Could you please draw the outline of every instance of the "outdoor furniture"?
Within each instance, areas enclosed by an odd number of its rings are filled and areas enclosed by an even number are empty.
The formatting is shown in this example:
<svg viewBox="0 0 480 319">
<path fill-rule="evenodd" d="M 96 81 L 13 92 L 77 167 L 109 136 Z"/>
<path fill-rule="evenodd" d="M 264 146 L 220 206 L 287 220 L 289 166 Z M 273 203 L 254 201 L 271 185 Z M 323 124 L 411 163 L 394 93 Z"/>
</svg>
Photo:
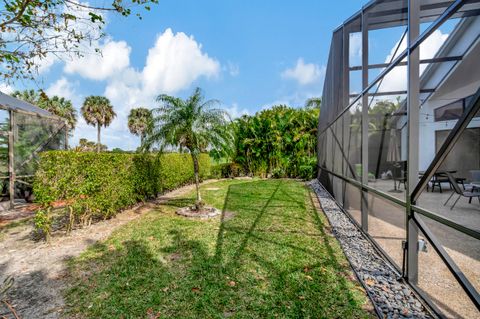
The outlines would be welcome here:
<svg viewBox="0 0 480 319">
<path fill-rule="evenodd" d="M 454 192 L 452 192 L 452 193 L 444 204 L 444 206 L 446 206 L 448 202 L 453 196 L 455 194 L 459 195 L 450 209 L 452 210 L 455 206 L 460 198 L 463 197 L 469 198 L 469 203 L 471 203 L 472 198 L 477 197 L 480 204 L 480 191 L 474 191 L 472 188 L 472 191 L 468 191 L 462 190 L 456 181 L 455 177 L 450 173 L 448 172 L 444 172 L 447 177 L 450 184 L 453 188 Z"/>
<path fill-rule="evenodd" d="M 400 187 L 401 183 L 402 184 L 404 185 L 404 189 L 406 189 L 406 183 L 407 179 L 406 174 L 407 169 L 406 168 L 407 162 L 405 161 L 397 161 L 399 162 L 395 162 L 392 166 L 392 176 L 394 183 L 394 189 L 390 192 L 401 192 Z M 398 189 L 397 186 L 397 181 L 398 183 Z"/>
<path fill-rule="evenodd" d="M 441 184 L 444 183 L 449 183 L 450 187 L 451 190 L 453 185 L 452 185 L 448 177 L 447 178 L 447 173 L 452 174 L 454 174 L 458 171 L 454 170 L 444 171 L 438 170 L 440 171 L 435 172 L 433 176 L 431 181 L 432 187 L 432 193 L 434 190 L 436 185 L 439 189 L 440 193 L 442 193 L 443 192 Z M 454 178 L 457 184 L 458 183 L 462 184 L 464 189 L 465 189 L 464 181 L 467 180 L 464 178 Z"/>
<path fill-rule="evenodd" d="M 471 183 L 472 182 L 480 182 L 480 170 L 470 170 Z"/>
</svg>

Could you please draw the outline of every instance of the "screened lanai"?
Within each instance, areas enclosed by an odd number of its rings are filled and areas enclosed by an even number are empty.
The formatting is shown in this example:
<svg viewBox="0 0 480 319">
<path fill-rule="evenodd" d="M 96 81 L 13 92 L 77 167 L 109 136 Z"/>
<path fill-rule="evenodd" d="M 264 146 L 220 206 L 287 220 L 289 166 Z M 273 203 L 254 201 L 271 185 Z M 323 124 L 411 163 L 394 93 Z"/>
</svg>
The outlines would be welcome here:
<svg viewBox="0 0 480 319">
<path fill-rule="evenodd" d="M 32 183 L 40 152 L 47 150 L 61 149 L 66 147 L 67 135 L 67 127 L 65 119 L 58 117 L 43 109 L 0 92 L 0 174 L 1 188 L 0 211 L 13 209 L 33 200 L 32 189 Z"/>
<path fill-rule="evenodd" d="M 409 281 L 435 312 L 450 317 L 480 317 L 480 144 L 480 1 L 416 1 L 386 0 L 370 2 L 334 31 L 332 39 L 324 86 L 318 134 L 319 150 L 318 157 L 319 179 L 350 216 L 394 265 L 402 276 Z"/>
</svg>

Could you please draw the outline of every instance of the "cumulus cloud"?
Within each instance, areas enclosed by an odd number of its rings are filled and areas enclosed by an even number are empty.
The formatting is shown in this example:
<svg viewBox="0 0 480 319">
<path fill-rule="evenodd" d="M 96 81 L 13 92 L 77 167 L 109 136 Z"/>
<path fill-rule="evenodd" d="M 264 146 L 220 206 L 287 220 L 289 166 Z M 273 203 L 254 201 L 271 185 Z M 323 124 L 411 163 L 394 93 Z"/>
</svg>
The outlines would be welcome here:
<svg viewBox="0 0 480 319">
<path fill-rule="evenodd" d="M 295 67 L 284 70 L 281 74 L 282 78 L 287 79 L 291 79 L 297 81 L 300 85 L 305 85 L 313 83 L 318 80 L 325 71 L 324 67 L 321 67 L 315 64 L 311 63 L 305 63 L 303 59 L 299 58 L 296 63 Z"/>
<path fill-rule="evenodd" d="M 4 93 L 5 94 L 12 94 L 14 91 L 15 90 L 14 87 L 6 83 L 0 83 L 0 92 Z"/>
<path fill-rule="evenodd" d="M 95 80 L 104 80 L 116 74 L 129 66 L 130 62 L 129 58 L 131 49 L 125 41 L 120 41 L 116 42 L 111 39 L 107 39 L 104 43 L 99 46 L 102 54 L 93 53 L 80 57 L 72 58 L 66 61 L 64 69 L 65 72 L 71 74 L 76 73 L 85 78 Z"/>
<path fill-rule="evenodd" d="M 189 85 L 200 76 L 212 77 L 218 75 L 220 68 L 220 64 L 205 53 L 202 52 L 201 44 L 198 44 L 192 36 L 188 36 L 182 32 L 174 34 L 169 27 L 163 34 L 159 35 L 154 46 L 149 50 L 145 67 L 142 73 L 143 82 L 145 90 L 150 92 L 155 91 L 161 91 L 169 93 L 175 92 Z"/>
<path fill-rule="evenodd" d="M 61 78 L 49 86 L 46 90 L 47 95 L 52 96 L 57 95 L 55 96 L 63 97 L 70 100 L 74 99 L 75 97 L 73 86 L 65 77 L 61 77 Z"/>
<path fill-rule="evenodd" d="M 385 76 L 379 90 L 381 92 L 406 90 L 407 86 L 407 66 L 400 66 L 396 67 Z M 435 30 L 420 46 L 420 59 L 429 59 L 434 57 L 443 44 L 448 39 L 448 34 L 444 34 L 439 30 Z M 406 49 L 407 45 L 405 37 L 400 44 L 400 46 L 394 58 L 395 58 Z M 385 60 L 385 62 L 390 62 L 395 52 L 398 42 L 397 42 Z M 427 66 L 426 64 L 420 64 L 420 74 L 422 74 Z"/>
<path fill-rule="evenodd" d="M 362 49 L 362 36 L 361 32 L 357 32 L 355 33 L 351 33 L 350 35 L 349 50 L 349 55 L 350 65 L 361 65 Z"/>
<path fill-rule="evenodd" d="M 110 100 L 115 109 L 117 116 L 110 126 L 102 131 L 102 139 L 111 147 L 118 147 L 134 149 L 138 146 L 138 140 L 129 133 L 126 125 L 128 115 L 131 109 L 141 106 L 152 109 L 155 105 L 154 99 L 159 94 L 173 94 L 189 87 L 193 82 L 202 77 L 207 78 L 216 78 L 222 69 L 220 63 L 202 50 L 202 46 L 193 37 L 181 32 L 175 33 L 169 28 L 159 35 L 147 55 L 145 65 L 142 69 L 138 70 L 129 65 L 129 57 L 131 49 L 127 44 L 117 45 L 123 41 L 117 42 L 110 40 L 110 44 L 116 48 L 108 59 L 118 62 L 118 54 L 123 56 L 121 66 L 112 72 L 113 66 L 104 68 L 101 77 L 94 73 L 98 67 L 93 65 L 91 75 L 87 69 L 86 63 L 99 63 L 107 59 L 108 50 L 103 49 L 103 57 L 92 57 L 90 61 L 80 63 L 74 70 L 85 77 L 93 79 L 105 79 L 107 83 L 103 94 Z M 79 134 L 75 134 L 77 139 L 81 137 L 95 138 L 94 133 L 90 132 L 85 123 L 79 121 Z M 237 110 L 239 115 L 245 110 Z"/>
</svg>

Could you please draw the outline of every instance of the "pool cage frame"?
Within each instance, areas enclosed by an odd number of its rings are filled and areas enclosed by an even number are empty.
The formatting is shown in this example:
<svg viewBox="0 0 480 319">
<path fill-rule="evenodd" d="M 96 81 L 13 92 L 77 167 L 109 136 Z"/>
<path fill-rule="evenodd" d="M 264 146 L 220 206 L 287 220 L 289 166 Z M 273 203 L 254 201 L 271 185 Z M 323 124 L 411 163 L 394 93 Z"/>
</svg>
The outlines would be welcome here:
<svg viewBox="0 0 480 319">
<path fill-rule="evenodd" d="M 8 179 L 8 209 L 15 209 L 17 206 L 15 201 L 16 195 L 15 185 L 22 184 L 31 187 L 31 180 L 35 176 L 32 174 L 17 174 L 15 162 L 16 151 L 15 150 L 15 142 L 18 137 L 18 127 L 20 124 L 17 118 L 20 116 L 28 116 L 31 120 L 40 122 L 47 120 L 57 125 L 50 134 L 48 134 L 44 140 L 32 150 L 28 156 L 22 160 L 21 164 L 16 166 L 22 167 L 31 163 L 36 163 L 38 153 L 44 150 L 49 144 L 53 140 L 58 137 L 63 138 L 63 148 L 68 150 L 68 121 L 61 117 L 54 115 L 47 111 L 29 103 L 12 97 L 0 92 L 0 110 L 8 111 L 8 130 L 4 131 L 0 131 L 0 136 L 7 138 L 8 144 L 8 155 L 7 159 L 8 165 L 8 175 L 0 176 L 0 180 L 3 182 Z"/>
<path fill-rule="evenodd" d="M 335 31 L 329 58 L 329 66 L 337 78 L 338 85 L 325 83 L 322 110 L 319 120 L 318 135 L 318 180 L 333 194 L 329 175 L 338 178 L 343 184 L 347 183 L 359 190 L 361 195 L 360 223 L 351 218 L 371 240 L 387 259 L 391 260 L 387 253 L 376 243 L 368 233 L 368 201 L 366 194 L 370 193 L 401 206 L 405 210 L 406 233 L 403 251 L 404 257 L 402 269 L 398 269 L 402 275 L 437 314 L 441 313 L 437 306 L 416 286 L 418 282 L 418 252 L 419 232 L 420 230 L 478 310 L 480 310 L 480 294 L 445 250 L 438 239 L 419 216 L 424 216 L 480 241 L 480 231 L 467 227 L 417 205 L 418 198 L 472 119 L 480 109 L 480 87 L 470 102 L 423 175 L 419 180 L 418 165 L 407 165 L 419 162 L 419 153 L 411 150 L 419 150 L 420 93 L 429 93 L 433 90 L 421 90 L 420 77 L 420 64 L 425 63 L 434 63 L 450 61 L 460 61 L 463 56 L 451 56 L 420 60 L 419 46 L 437 29 L 450 18 L 480 15 L 480 1 L 457 0 L 453 1 L 428 1 L 404 0 L 405 7 L 398 9 L 398 14 L 407 15 L 405 32 L 407 48 L 393 57 L 390 63 L 369 64 L 368 32 L 369 23 L 382 23 L 396 25 L 403 22 L 382 20 L 382 15 L 378 14 L 373 17 L 367 11 L 378 4 L 388 5 L 396 0 L 377 1 L 370 2 Z M 368 135 L 368 107 L 362 107 L 361 118 L 361 163 L 362 171 L 358 180 L 344 175 L 347 170 L 355 176 L 355 169 L 349 161 L 335 132 L 334 124 L 347 112 L 358 103 L 364 106 L 368 105 L 371 92 L 391 70 L 404 64 L 407 69 L 407 91 L 386 92 L 390 94 L 406 94 L 407 138 L 407 163 L 406 198 L 403 200 L 368 185 Z M 341 152 L 342 162 L 342 174 L 334 173 L 333 165 L 327 168 L 321 154 L 330 151 L 326 149 L 328 142 L 322 143 L 328 131 L 332 137 L 332 144 L 337 144 Z M 361 52 L 362 66 L 349 66 L 349 35 L 354 32 L 361 32 Z M 362 89 L 360 94 L 349 95 L 349 71 L 362 71 Z M 369 69 L 379 69 L 383 70 L 374 79 L 369 82 Z M 337 55 L 333 47 L 336 34 L 339 38 L 341 55 Z M 331 59 L 335 60 L 340 56 L 341 70 L 334 70 L 335 66 L 330 66 Z M 432 22 L 424 32 L 420 34 L 420 24 L 425 21 Z M 430 9 L 436 13 L 425 19 L 425 12 Z M 326 90 L 337 96 L 325 98 Z M 458 11 L 466 5 L 472 5 L 468 10 Z M 396 10 L 392 9 L 388 14 L 394 15 Z M 352 32 L 352 24 L 359 22 Z M 326 82 L 330 80 L 327 68 Z"/>
</svg>

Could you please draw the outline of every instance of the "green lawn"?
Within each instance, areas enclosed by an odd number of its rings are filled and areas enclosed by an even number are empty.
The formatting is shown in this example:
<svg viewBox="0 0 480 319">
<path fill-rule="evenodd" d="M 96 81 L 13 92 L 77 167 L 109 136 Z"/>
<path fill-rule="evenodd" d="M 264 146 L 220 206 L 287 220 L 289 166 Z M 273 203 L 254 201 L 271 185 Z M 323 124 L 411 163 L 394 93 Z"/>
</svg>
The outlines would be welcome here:
<svg viewBox="0 0 480 319">
<path fill-rule="evenodd" d="M 325 232 L 325 216 L 315 213 L 308 189 L 300 182 L 289 180 L 230 180 L 203 185 L 202 190 L 204 201 L 224 210 L 223 218 L 204 220 L 185 219 L 174 214 L 175 209 L 193 201 L 193 194 L 170 201 L 118 230 L 106 241 L 89 249 L 78 258 L 70 261 L 69 288 L 66 293 L 68 315 L 84 318 L 274 318 L 362 318 L 374 316 L 366 310 L 366 295 L 353 278 L 347 262 L 335 239 Z"/>
</svg>

